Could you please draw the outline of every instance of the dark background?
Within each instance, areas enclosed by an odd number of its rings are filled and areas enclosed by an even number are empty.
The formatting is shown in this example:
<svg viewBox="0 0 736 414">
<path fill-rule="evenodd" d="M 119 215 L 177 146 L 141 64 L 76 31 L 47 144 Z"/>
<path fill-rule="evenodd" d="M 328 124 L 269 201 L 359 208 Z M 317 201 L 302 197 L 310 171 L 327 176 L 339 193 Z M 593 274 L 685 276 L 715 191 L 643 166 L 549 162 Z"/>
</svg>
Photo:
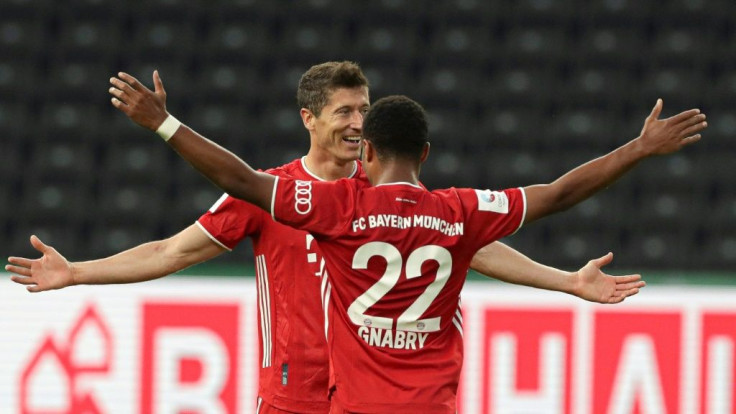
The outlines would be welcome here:
<svg viewBox="0 0 736 414">
<path fill-rule="evenodd" d="M 389 94 L 404 93 L 422 103 L 430 114 L 432 155 L 422 172 L 422 181 L 430 188 L 455 186 L 497 189 L 552 181 L 561 174 L 636 137 L 657 98 L 664 98 L 664 118 L 696 106 L 709 115 L 704 140 L 673 155 L 648 160 L 607 190 L 571 210 L 532 224 L 505 241 L 540 262 L 573 270 L 592 258 L 614 251 L 615 269 L 656 270 L 670 275 L 720 273 L 727 282 L 736 264 L 736 163 L 734 159 L 736 123 L 736 1 L 543 0 L 363 1 L 317 0 L 293 1 L 107 1 L 1 0 L 0 7 L 0 242 L 4 255 L 38 256 L 27 241 L 34 232 L 73 261 L 102 257 L 147 241 L 168 237 L 192 224 L 221 194 L 162 143 L 156 135 L 135 125 L 109 104 L 108 79 L 120 70 L 131 73 L 150 87 L 152 70 L 159 69 L 168 93 L 168 108 L 176 117 L 260 168 L 279 165 L 307 152 L 308 135 L 301 125 L 295 98 L 298 79 L 311 65 L 329 60 L 352 60 L 360 63 L 370 80 L 372 101 Z M 211 269 L 236 265 L 239 273 L 252 259 L 248 242 L 211 262 Z"/>
</svg>

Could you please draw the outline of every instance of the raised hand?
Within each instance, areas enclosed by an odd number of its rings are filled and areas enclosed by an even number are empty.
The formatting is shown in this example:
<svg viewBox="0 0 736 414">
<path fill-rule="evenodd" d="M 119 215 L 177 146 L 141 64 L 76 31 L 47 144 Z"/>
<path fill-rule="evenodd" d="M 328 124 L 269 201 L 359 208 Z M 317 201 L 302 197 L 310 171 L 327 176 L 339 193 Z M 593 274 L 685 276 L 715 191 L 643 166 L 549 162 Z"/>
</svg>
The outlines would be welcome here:
<svg viewBox="0 0 736 414">
<path fill-rule="evenodd" d="M 111 86 L 108 92 L 113 96 L 111 99 L 113 105 L 128 116 L 132 120 L 139 125 L 155 132 L 168 116 L 166 109 L 166 94 L 160 77 L 158 71 L 153 71 L 154 92 L 149 89 L 132 76 L 123 72 L 118 73 L 118 77 L 112 77 L 110 80 Z"/>
<path fill-rule="evenodd" d="M 647 284 L 641 280 L 641 275 L 612 276 L 602 272 L 601 268 L 611 262 L 613 258 L 613 254 L 609 253 L 601 258 L 591 260 L 577 272 L 578 282 L 577 286 L 572 292 L 577 296 L 588 301 L 606 304 L 613 304 L 622 302 L 625 298 L 634 295 L 638 293 L 640 288 L 644 287 Z"/>
<path fill-rule="evenodd" d="M 678 151 L 683 147 L 696 142 L 702 138 L 699 133 L 707 127 L 706 116 L 697 109 L 688 110 L 669 118 L 660 120 L 658 118 L 662 111 L 663 103 L 661 99 L 658 99 L 651 113 L 646 119 L 640 135 L 638 139 L 642 145 L 646 154 L 651 155 L 659 155 L 672 153 Z"/>
<path fill-rule="evenodd" d="M 22 285 L 26 285 L 29 292 L 38 292 L 55 289 L 60 289 L 74 284 L 73 273 L 72 267 L 68 261 L 52 247 L 43 243 L 39 238 L 34 235 L 30 239 L 32 246 L 37 250 L 42 253 L 42 257 L 35 259 L 31 259 L 16 257 L 9 257 L 7 261 L 11 264 L 5 266 L 5 270 L 16 274 L 11 276 L 11 280 Z"/>
</svg>

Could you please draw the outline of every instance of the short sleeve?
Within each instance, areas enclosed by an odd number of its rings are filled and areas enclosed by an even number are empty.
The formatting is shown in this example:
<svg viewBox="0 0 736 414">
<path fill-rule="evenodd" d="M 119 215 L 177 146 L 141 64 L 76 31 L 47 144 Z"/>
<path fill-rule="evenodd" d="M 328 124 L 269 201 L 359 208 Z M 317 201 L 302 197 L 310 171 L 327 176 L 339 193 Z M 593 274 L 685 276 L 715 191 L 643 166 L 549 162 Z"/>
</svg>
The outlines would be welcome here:
<svg viewBox="0 0 736 414">
<path fill-rule="evenodd" d="M 295 180 L 288 178 L 279 178 L 276 183 L 272 204 L 272 210 L 273 218 L 277 221 L 295 228 L 310 232 L 314 235 L 330 238 L 342 234 L 350 221 L 354 211 L 357 188 L 353 180 L 343 179 L 331 182 Z"/>
<path fill-rule="evenodd" d="M 231 197 L 224 193 L 221 198 L 216 201 L 209 210 L 198 219 L 197 224 L 212 240 L 229 250 L 233 249 L 244 239 L 259 233 L 263 226 L 264 220 L 271 220 L 270 216 L 261 209 L 242 200 Z"/>
<path fill-rule="evenodd" d="M 515 233 L 523 224 L 526 211 L 526 201 L 524 192 L 522 188 L 513 188 L 500 191 L 469 189 L 458 190 L 464 206 L 466 218 L 466 224 L 476 233 L 476 237 L 485 241 L 493 241 Z"/>
</svg>

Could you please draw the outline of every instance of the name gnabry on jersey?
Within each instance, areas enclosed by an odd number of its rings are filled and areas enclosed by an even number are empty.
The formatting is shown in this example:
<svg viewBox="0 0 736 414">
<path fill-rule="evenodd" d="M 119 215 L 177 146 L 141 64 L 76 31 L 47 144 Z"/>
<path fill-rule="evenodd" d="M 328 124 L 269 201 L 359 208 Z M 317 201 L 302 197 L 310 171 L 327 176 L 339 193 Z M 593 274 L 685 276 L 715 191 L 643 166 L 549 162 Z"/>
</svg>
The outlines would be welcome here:
<svg viewBox="0 0 736 414">
<path fill-rule="evenodd" d="M 369 346 L 386 347 L 394 349 L 419 349 L 423 348 L 429 334 L 409 331 L 395 331 L 379 328 L 363 326 L 358 328 L 358 334 Z"/>
<path fill-rule="evenodd" d="M 361 217 L 353 221 L 352 226 L 353 232 L 382 227 L 387 227 L 401 229 L 416 228 L 416 227 L 429 229 L 438 231 L 448 236 L 459 236 L 463 235 L 464 227 L 464 223 L 460 222 L 450 223 L 440 218 L 426 215 L 416 215 L 407 217 L 390 214 L 381 214 L 377 215 L 369 215 L 365 217 Z"/>
</svg>

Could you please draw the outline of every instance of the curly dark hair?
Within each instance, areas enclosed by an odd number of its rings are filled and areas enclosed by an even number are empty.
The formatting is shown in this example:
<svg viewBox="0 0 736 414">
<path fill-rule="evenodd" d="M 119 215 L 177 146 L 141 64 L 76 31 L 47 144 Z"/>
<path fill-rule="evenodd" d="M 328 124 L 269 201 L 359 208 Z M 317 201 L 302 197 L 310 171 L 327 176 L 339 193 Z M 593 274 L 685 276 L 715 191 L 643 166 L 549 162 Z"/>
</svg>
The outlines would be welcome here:
<svg viewBox="0 0 736 414">
<path fill-rule="evenodd" d="M 425 112 L 422 106 L 408 97 L 401 95 L 392 95 L 380 99 L 373 104 L 366 114 L 363 124 L 363 137 L 373 143 L 380 160 L 400 158 L 419 161 L 424 146 L 428 141 L 428 125 Z"/>
<path fill-rule="evenodd" d="M 299 82 L 297 93 L 297 102 L 300 107 L 308 109 L 316 116 L 320 115 L 321 111 L 327 103 L 330 95 L 335 89 L 342 88 L 369 87 L 368 81 L 358 64 L 350 61 L 342 61 L 340 62 L 332 61 L 312 66 L 308 71 L 303 74 Z"/>
</svg>

